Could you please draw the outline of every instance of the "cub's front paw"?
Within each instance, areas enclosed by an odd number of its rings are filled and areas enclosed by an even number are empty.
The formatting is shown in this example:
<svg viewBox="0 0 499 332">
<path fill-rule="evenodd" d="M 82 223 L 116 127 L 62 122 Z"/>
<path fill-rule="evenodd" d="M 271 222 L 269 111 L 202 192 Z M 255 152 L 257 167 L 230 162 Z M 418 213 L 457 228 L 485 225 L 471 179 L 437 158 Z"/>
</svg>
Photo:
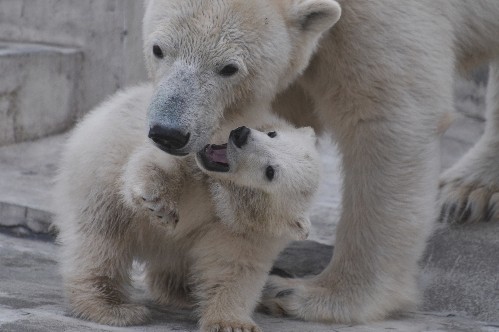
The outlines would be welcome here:
<svg viewBox="0 0 499 332">
<path fill-rule="evenodd" d="M 159 188 L 158 182 L 152 180 L 150 181 L 130 181 L 125 184 L 123 195 L 126 203 L 136 211 L 149 216 L 150 221 L 167 228 L 169 230 L 173 230 L 176 226 L 179 220 L 176 202 L 173 199 L 166 188 Z"/>
<path fill-rule="evenodd" d="M 254 322 L 250 320 L 246 321 L 232 321 L 220 320 L 218 321 L 211 322 L 204 324 L 202 324 L 201 329 L 202 332 L 263 332 Z"/>
<path fill-rule="evenodd" d="M 143 209 L 147 213 L 149 213 L 151 219 L 160 223 L 164 224 L 170 228 L 175 228 L 179 220 L 177 208 L 175 203 L 162 197 L 159 195 L 148 195 L 143 193 L 140 197 Z"/>
</svg>

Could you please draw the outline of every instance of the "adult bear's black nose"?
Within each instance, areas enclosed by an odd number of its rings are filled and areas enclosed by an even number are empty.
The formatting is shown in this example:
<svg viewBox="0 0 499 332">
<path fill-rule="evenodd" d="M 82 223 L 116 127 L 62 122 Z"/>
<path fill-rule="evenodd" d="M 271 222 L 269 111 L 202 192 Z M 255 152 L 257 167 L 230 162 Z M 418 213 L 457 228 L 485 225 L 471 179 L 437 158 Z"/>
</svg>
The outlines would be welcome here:
<svg viewBox="0 0 499 332">
<path fill-rule="evenodd" d="M 242 126 L 232 131 L 231 132 L 229 137 L 234 143 L 238 148 L 242 148 L 247 142 L 250 133 L 250 129 L 246 127 Z"/>
<path fill-rule="evenodd" d="M 185 147 L 189 141 L 190 137 L 190 133 L 185 133 L 178 129 L 174 128 L 167 127 L 160 125 L 152 125 L 149 131 L 149 136 L 160 148 L 169 153 L 176 154 L 176 150 L 179 150 Z"/>
</svg>

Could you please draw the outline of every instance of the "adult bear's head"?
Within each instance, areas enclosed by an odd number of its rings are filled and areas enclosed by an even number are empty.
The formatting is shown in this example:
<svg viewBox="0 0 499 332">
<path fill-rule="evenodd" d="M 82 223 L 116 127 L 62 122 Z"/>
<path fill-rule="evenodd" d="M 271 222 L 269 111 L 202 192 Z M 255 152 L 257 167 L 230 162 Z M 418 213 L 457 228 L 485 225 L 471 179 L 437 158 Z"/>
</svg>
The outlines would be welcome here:
<svg viewBox="0 0 499 332">
<path fill-rule="evenodd" d="M 331 0 L 149 0 L 144 21 L 144 47 L 146 62 L 150 77 L 155 82 L 155 92 L 150 104 L 148 119 L 150 128 L 149 136 L 160 148 L 169 153 L 180 156 L 199 151 L 205 146 L 223 118 L 234 112 L 251 109 L 250 105 L 269 105 L 278 92 L 282 91 L 306 68 L 322 34 L 334 25 L 340 17 L 341 9 L 337 2 Z"/>
</svg>

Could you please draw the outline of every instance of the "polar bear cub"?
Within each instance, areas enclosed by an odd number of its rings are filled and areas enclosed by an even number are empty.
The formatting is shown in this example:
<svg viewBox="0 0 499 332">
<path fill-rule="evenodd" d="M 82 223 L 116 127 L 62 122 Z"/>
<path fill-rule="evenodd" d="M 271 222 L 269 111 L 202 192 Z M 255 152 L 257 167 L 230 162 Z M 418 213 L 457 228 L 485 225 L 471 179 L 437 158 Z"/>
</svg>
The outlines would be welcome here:
<svg viewBox="0 0 499 332">
<path fill-rule="evenodd" d="M 220 145 L 208 145 L 195 156 L 176 158 L 161 151 L 147 139 L 146 120 L 147 106 L 153 90 L 151 85 L 144 85 L 119 94 L 89 114 L 74 131 L 65 147 L 56 189 L 57 206 L 56 223 L 60 230 L 61 264 L 65 290 L 73 313 L 82 318 L 106 324 L 123 326 L 143 323 L 149 317 L 147 308 L 130 300 L 127 288 L 131 283 L 129 275 L 133 260 L 145 262 L 146 281 L 151 294 L 158 303 L 165 305 L 197 307 L 202 331 L 259 331 L 251 316 L 274 259 L 290 240 L 307 238 L 310 223 L 305 215 L 319 182 L 319 157 L 315 147 L 316 139 L 311 128 L 296 129 L 264 110 L 252 112 L 253 116 L 227 118 L 224 124 L 218 129 L 213 141 L 227 143 Z M 244 122 L 265 132 L 243 127 L 230 131 Z"/>
<path fill-rule="evenodd" d="M 192 257 L 193 261 L 191 278 L 200 307 L 202 329 L 208 331 L 260 331 L 250 318 L 274 259 L 291 239 L 307 239 L 310 225 L 304 214 L 318 185 L 318 155 L 314 152 L 316 140 L 312 129 L 270 131 L 266 133 L 244 127 L 231 131 L 228 143 L 223 145 L 209 145 L 197 154 L 196 161 L 201 170 L 207 175 L 217 218 L 214 224 L 200 228 L 204 234 L 193 244 Z"/>
</svg>

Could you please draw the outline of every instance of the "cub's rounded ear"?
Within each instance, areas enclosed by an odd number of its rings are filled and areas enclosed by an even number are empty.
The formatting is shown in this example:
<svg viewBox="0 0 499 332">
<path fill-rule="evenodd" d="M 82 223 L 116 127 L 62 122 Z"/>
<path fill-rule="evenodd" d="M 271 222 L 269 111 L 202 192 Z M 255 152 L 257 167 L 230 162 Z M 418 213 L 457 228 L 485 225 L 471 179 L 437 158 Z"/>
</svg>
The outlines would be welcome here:
<svg viewBox="0 0 499 332">
<path fill-rule="evenodd" d="M 313 143 L 317 146 L 319 142 L 319 140 L 313 128 L 311 127 L 302 127 L 298 129 L 301 132 L 311 139 Z"/>
<path fill-rule="evenodd" d="M 316 137 L 315 131 L 312 127 L 308 126 L 306 127 L 302 127 L 298 129 L 298 130 L 307 135 L 314 138 Z"/>
<path fill-rule="evenodd" d="M 317 33 L 321 33 L 327 30 L 337 23 L 341 16 L 341 7 L 335 0 L 296 0 L 292 2 L 291 15 L 294 19 L 293 20 L 302 31 L 308 31 Z"/>
</svg>

